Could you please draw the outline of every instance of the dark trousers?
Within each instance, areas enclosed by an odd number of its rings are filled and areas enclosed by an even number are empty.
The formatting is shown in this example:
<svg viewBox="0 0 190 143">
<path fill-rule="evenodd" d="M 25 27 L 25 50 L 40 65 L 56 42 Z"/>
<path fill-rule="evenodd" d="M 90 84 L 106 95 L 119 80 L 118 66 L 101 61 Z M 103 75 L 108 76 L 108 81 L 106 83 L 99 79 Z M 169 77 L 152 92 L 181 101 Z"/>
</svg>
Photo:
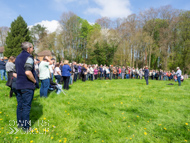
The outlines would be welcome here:
<svg viewBox="0 0 190 143">
<path fill-rule="evenodd" d="M 148 77 L 145 77 L 146 83 L 147 86 L 148 84 Z"/>
<path fill-rule="evenodd" d="M 80 71 L 79 74 L 79 79 L 81 79 L 82 75 Z"/>
<path fill-rule="evenodd" d="M 84 81 L 85 83 L 86 79 L 86 75 L 84 74 L 82 74 L 82 81 Z"/>
<path fill-rule="evenodd" d="M 117 74 L 113 74 L 113 79 L 115 79 L 116 75 Z"/>
<path fill-rule="evenodd" d="M 30 124 L 29 119 L 30 109 L 31 111 L 31 105 L 34 93 L 34 90 L 30 89 L 24 89 L 22 90 L 17 90 L 17 94 L 16 96 L 18 105 L 17 106 L 17 122 L 19 127 L 23 127 L 25 130 L 29 129 Z"/>
<path fill-rule="evenodd" d="M 95 81 L 98 77 L 97 73 L 95 76 L 94 74 L 95 77 Z"/>
<path fill-rule="evenodd" d="M 90 78 L 92 82 L 93 80 L 93 74 L 90 74 Z"/>
<path fill-rule="evenodd" d="M 69 82 L 70 76 L 63 76 L 64 85 L 64 89 L 68 90 L 69 88 Z"/>
<path fill-rule="evenodd" d="M 74 81 L 76 82 L 78 74 L 79 73 L 75 73 L 74 76 Z"/>
</svg>

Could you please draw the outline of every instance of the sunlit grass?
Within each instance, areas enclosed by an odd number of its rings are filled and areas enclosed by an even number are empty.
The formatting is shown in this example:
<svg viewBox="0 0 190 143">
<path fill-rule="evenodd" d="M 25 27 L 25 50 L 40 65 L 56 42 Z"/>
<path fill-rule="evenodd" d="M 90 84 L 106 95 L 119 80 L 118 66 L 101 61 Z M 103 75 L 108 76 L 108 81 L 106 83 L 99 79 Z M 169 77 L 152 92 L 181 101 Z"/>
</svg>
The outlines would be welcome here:
<svg viewBox="0 0 190 143">
<path fill-rule="evenodd" d="M 98 143 L 105 142 L 109 143 L 126 142 L 163 142 L 190 142 L 190 80 L 186 80 L 180 88 L 177 83 L 171 82 L 175 85 L 167 85 L 171 81 L 150 81 L 150 85 L 146 86 L 144 80 L 123 80 L 103 80 L 82 82 L 78 81 L 72 85 L 66 95 L 62 94 L 58 95 L 54 92 L 50 93 L 48 98 L 40 98 L 39 94 L 39 90 L 36 90 L 32 106 L 30 117 L 32 124 L 33 132 L 26 134 L 20 130 L 15 134 L 16 130 L 11 134 L 11 128 L 16 127 L 16 110 L 17 102 L 15 96 L 11 100 L 8 96 L 9 88 L 5 86 L 5 82 L 0 82 L 0 142 L 42 142 L 46 143 L 51 142 L 73 142 Z"/>
</svg>

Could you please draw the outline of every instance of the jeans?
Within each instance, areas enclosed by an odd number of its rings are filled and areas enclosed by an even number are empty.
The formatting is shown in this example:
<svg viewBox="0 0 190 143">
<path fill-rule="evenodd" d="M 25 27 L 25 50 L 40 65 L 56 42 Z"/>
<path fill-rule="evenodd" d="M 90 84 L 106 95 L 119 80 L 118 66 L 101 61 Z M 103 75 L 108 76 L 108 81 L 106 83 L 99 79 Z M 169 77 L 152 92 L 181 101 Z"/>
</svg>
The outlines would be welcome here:
<svg viewBox="0 0 190 143">
<path fill-rule="evenodd" d="M 78 74 L 79 73 L 75 73 L 74 76 L 74 81 L 76 82 Z"/>
<path fill-rule="evenodd" d="M 146 83 L 147 86 L 148 84 L 148 77 L 145 77 Z"/>
<path fill-rule="evenodd" d="M 60 83 L 61 77 L 60 75 L 55 75 L 55 79 L 57 79 L 57 83 Z"/>
<path fill-rule="evenodd" d="M 87 72 L 86 79 L 87 80 L 88 80 L 90 76 L 89 72 L 88 74 Z"/>
<path fill-rule="evenodd" d="M 51 80 L 53 81 L 54 74 L 52 72 L 51 75 Z"/>
<path fill-rule="evenodd" d="M 16 96 L 18 105 L 17 106 L 17 122 L 19 127 L 22 127 L 27 130 L 28 129 L 29 129 L 30 124 L 29 120 L 29 116 L 31 108 L 31 105 L 34 93 L 34 90 L 30 89 L 25 89 L 21 90 L 17 90 L 17 94 Z"/>
<path fill-rule="evenodd" d="M 181 76 L 177 77 L 177 80 L 180 87 L 181 85 Z"/>
<path fill-rule="evenodd" d="M 41 84 L 40 93 L 40 97 L 44 97 L 42 96 L 47 97 L 48 93 L 48 89 L 50 85 L 50 79 L 43 79 L 45 80 L 41 80 Z"/>
<path fill-rule="evenodd" d="M 71 77 L 70 75 L 69 84 L 70 85 L 72 85 L 73 81 L 72 75 Z"/>
<path fill-rule="evenodd" d="M 1 80 L 3 80 L 3 76 L 4 76 L 6 81 L 7 81 L 7 77 L 6 70 L 5 69 L 1 69 L 0 72 L 1 76 Z"/>
<path fill-rule="evenodd" d="M 129 79 L 129 74 L 126 74 L 126 79 Z"/>
</svg>

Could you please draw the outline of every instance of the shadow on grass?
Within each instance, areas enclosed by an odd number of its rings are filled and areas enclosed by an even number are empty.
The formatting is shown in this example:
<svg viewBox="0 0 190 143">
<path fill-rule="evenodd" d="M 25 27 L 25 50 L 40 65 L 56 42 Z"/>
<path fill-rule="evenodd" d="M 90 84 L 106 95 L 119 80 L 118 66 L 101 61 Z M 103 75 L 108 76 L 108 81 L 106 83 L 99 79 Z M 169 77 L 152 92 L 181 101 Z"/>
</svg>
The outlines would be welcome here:
<svg viewBox="0 0 190 143">
<path fill-rule="evenodd" d="M 31 124 L 34 125 L 43 114 L 43 107 L 39 102 L 33 101 L 31 106 L 31 110 L 30 115 Z"/>
</svg>

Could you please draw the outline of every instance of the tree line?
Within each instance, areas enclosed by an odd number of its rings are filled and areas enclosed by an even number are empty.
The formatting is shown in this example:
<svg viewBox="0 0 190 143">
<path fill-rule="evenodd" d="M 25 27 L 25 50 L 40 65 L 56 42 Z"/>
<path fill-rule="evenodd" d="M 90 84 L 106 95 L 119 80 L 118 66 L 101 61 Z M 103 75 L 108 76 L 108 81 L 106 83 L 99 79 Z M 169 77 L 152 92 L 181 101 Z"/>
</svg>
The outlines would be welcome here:
<svg viewBox="0 0 190 143">
<path fill-rule="evenodd" d="M 135 67 L 142 67 L 146 65 L 151 69 L 174 70 L 178 65 L 184 73 L 190 73 L 190 18 L 190 11 L 186 11 L 175 9 L 170 6 L 163 6 L 158 8 L 152 8 L 142 11 L 137 14 L 132 14 L 125 18 L 120 18 L 113 20 L 107 17 L 103 17 L 96 20 L 95 24 L 91 24 L 86 20 L 81 18 L 72 12 L 65 12 L 62 14 L 59 22 L 61 26 L 60 29 L 53 33 L 48 33 L 46 28 L 40 25 L 33 26 L 29 31 L 27 25 L 21 16 L 20 16 L 13 22 L 6 38 L 4 55 L 8 57 L 13 54 L 16 56 L 19 52 L 18 47 L 23 40 L 33 41 L 34 46 L 40 51 L 47 49 L 51 50 L 56 55 L 58 60 L 66 59 L 80 63 L 84 62 L 88 64 L 106 64 L 121 65 Z M 1 30 L 0 28 L 0 40 L 1 38 Z M 25 31 L 20 29 L 25 28 Z"/>
</svg>

